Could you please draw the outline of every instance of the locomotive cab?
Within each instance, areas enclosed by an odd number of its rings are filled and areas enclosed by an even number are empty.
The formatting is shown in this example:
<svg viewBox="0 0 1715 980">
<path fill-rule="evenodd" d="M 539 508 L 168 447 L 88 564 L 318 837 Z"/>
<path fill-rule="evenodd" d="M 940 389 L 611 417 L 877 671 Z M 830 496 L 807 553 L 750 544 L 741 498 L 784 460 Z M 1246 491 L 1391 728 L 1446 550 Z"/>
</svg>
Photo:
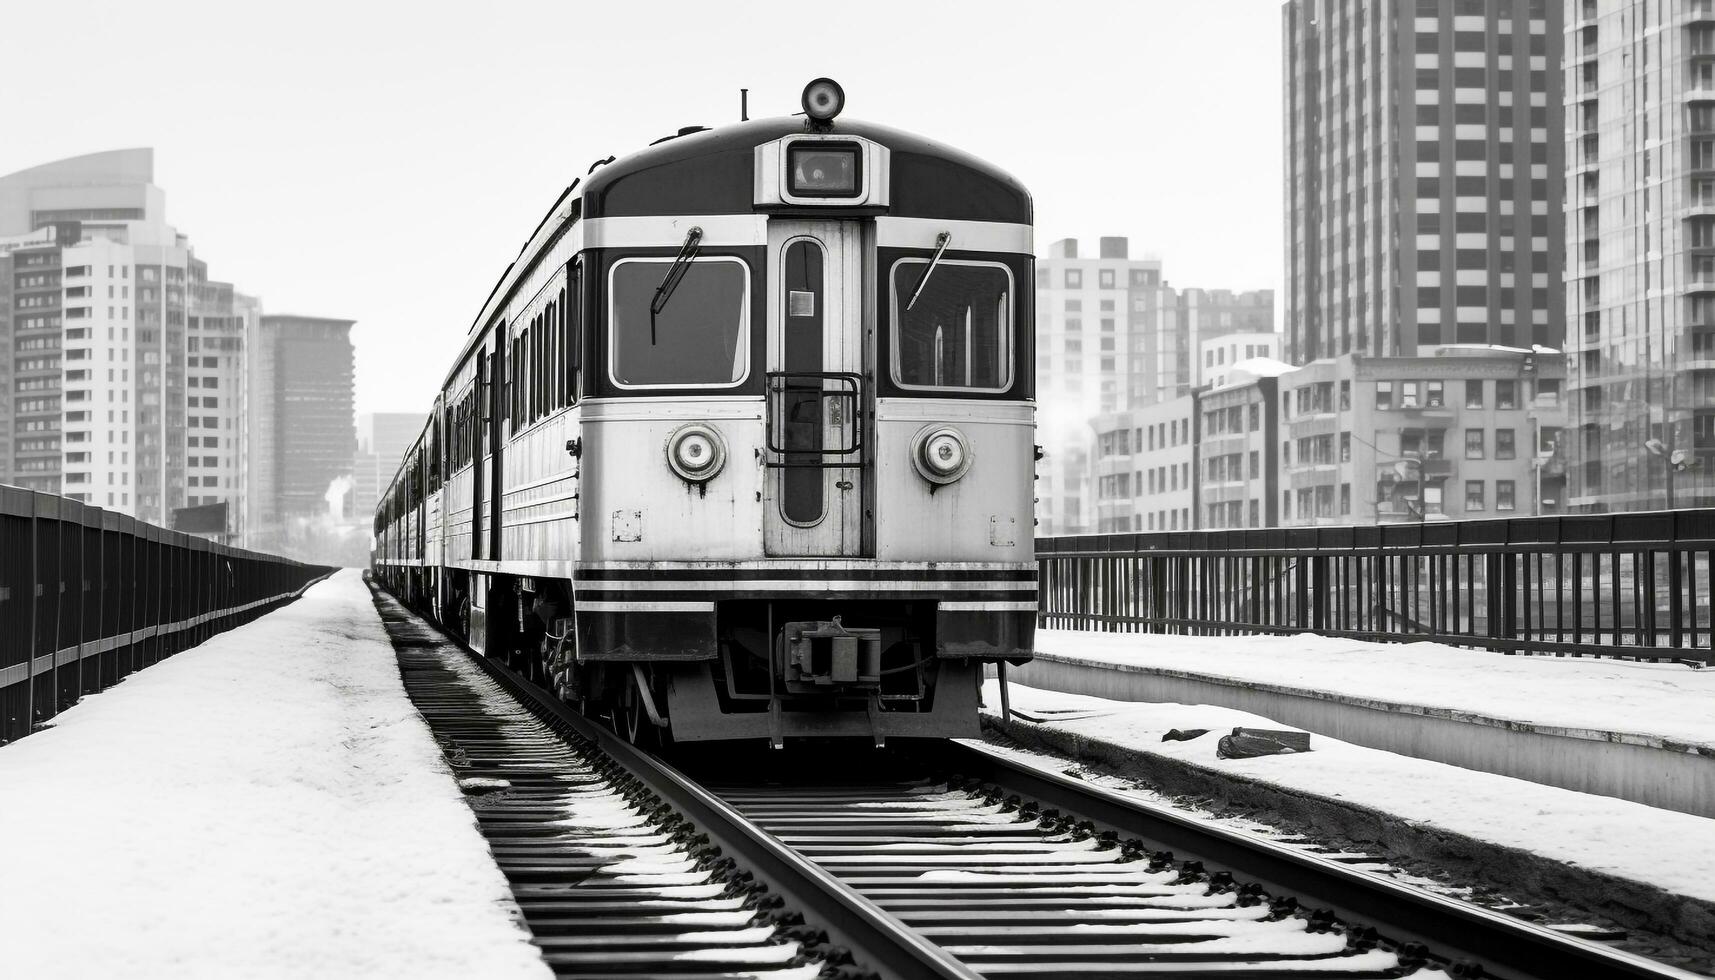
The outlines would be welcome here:
<svg viewBox="0 0 1715 980">
<path fill-rule="evenodd" d="M 480 650 L 523 660 L 568 699 L 614 715 L 636 737 L 667 731 L 680 740 L 839 735 L 861 737 L 975 735 L 982 664 L 1030 658 L 1037 604 L 1033 547 L 1033 270 L 1030 196 L 1017 181 L 985 162 L 911 134 L 837 118 L 843 95 L 820 79 L 805 94 L 806 115 L 682 133 L 596 170 L 540 229 L 479 320 L 460 372 L 449 379 L 447 405 L 473 404 L 450 458 L 469 461 L 442 510 L 468 516 L 450 524 L 440 595 Z M 544 380 L 568 389 L 538 412 L 530 392 Z M 483 402 L 499 405 L 499 421 L 485 419 Z"/>
</svg>

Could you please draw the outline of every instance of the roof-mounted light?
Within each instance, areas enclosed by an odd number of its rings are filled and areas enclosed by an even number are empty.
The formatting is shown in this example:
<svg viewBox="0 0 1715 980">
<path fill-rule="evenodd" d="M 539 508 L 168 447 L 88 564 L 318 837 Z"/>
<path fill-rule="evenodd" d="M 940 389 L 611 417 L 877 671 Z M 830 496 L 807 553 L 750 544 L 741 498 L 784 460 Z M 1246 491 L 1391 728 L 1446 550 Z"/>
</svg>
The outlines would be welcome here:
<svg viewBox="0 0 1715 980">
<path fill-rule="evenodd" d="M 826 127 L 843 109 L 845 98 L 843 90 L 839 84 L 830 78 L 822 77 L 814 80 L 807 85 L 802 95 L 801 104 L 806 116 L 820 127 Z"/>
</svg>

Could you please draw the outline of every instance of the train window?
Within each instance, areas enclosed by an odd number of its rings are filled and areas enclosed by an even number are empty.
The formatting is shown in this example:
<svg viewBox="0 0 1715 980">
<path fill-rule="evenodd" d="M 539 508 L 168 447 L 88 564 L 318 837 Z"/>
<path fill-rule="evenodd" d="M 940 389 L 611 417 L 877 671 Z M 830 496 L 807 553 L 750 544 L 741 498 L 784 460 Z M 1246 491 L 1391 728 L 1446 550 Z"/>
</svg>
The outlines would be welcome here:
<svg viewBox="0 0 1715 980">
<path fill-rule="evenodd" d="M 699 387 L 731 387 L 742 383 L 749 371 L 749 297 L 747 265 L 736 257 L 694 258 L 667 303 L 652 316 L 651 306 L 659 286 L 674 262 L 673 257 L 621 259 L 610 271 L 610 373 L 615 384 L 622 388 Z"/>
<path fill-rule="evenodd" d="M 930 263 L 927 258 L 907 258 L 895 263 L 892 274 L 892 372 L 895 383 L 907 389 L 966 391 L 1004 391 L 1012 384 L 1012 275 L 1006 265 L 943 259 L 925 283 L 924 278 Z"/>
<path fill-rule="evenodd" d="M 557 307 L 560 317 L 560 325 L 565 352 L 561 372 L 562 394 L 561 405 L 570 405 L 576 402 L 576 368 L 578 353 L 575 327 L 576 319 L 567 306 L 568 289 L 562 288 L 559 293 L 559 299 Z M 576 295 L 576 272 L 574 269 L 570 292 L 575 301 Z"/>
</svg>

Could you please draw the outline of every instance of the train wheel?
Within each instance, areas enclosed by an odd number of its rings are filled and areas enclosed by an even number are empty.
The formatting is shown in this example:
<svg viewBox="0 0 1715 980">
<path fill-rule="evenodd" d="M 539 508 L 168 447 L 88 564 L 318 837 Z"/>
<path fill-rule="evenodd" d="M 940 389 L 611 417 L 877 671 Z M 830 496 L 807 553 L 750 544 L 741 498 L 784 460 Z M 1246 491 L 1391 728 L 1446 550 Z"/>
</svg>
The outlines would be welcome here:
<svg viewBox="0 0 1715 980">
<path fill-rule="evenodd" d="M 664 743 L 663 731 L 650 720 L 643 700 L 645 696 L 638 686 L 635 671 L 630 676 L 615 712 L 616 720 L 619 724 L 616 729 L 628 742 L 641 748 L 652 749 L 661 747 Z"/>
</svg>

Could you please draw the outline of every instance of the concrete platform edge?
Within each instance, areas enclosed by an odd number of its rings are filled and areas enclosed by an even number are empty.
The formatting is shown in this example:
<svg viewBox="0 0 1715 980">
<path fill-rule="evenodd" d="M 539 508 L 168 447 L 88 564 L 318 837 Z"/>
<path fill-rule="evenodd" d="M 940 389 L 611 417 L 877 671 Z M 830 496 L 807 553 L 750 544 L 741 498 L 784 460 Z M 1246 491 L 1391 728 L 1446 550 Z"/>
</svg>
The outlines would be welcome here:
<svg viewBox="0 0 1715 980">
<path fill-rule="evenodd" d="M 1592 735 L 1444 709 L 1428 708 L 1139 665 L 1114 665 L 1039 653 L 1031 663 L 1008 670 L 1010 680 L 1035 688 L 1126 701 L 1217 705 L 1258 714 L 1284 724 L 1371 748 L 1708 817 L 1715 817 L 1715 753 L 1708 747 L 1606 733 Z"/>
</svg>

